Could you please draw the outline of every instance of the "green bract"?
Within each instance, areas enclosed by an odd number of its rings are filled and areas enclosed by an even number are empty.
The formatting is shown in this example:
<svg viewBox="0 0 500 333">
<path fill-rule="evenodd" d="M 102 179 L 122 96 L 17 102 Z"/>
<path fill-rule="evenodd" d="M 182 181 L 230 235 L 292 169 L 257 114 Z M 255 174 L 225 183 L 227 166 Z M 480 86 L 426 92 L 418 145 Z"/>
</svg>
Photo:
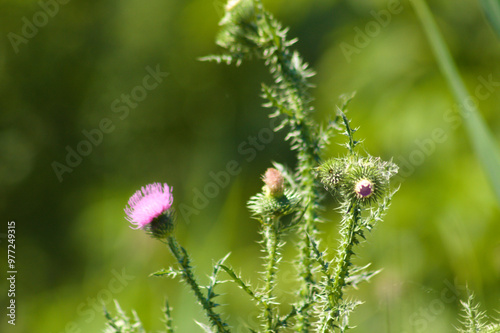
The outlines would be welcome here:
<svg viewBox="0 0 500 333">
<path fill-rule="evenodd" d="M 275 197 L 261 193 L 257 194 L 250 199 L 248 203 L 248 207 L 255 218 L 264 221 L 270 218 L 274 218 L 288 215 L 294 212 L 299 208 L 300 200 L 299 196 L 293 190 L 286 189 L 283 195 L 279 197 Z"/>
<path fill-rule="evenodd" d="M 171 210 L 166 211 L 157 217 L 153 219 L 151 223 L 145 226 L 144 229 L 151 237 L 159 239 L 163 239 L 170 235 L 174 229 L 175 223 L 175 213 L 174 209 L 169 209 Z"/>
</svg>

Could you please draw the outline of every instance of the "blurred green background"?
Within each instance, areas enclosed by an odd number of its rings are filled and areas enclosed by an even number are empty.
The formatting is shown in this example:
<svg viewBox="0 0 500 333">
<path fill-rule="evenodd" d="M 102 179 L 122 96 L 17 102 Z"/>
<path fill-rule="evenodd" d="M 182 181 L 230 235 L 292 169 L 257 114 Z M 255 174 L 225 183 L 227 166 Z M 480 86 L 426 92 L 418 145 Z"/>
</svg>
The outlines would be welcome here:
<svg viewBox="0 0 500 333">
<path fill-rule="evenodd" d="M 201 332 L 194 320 L 206 322 L 190 291 L 176 280 L 152 278 L 147 275 L 174 262 L 162 244 L 128 227 L 123 210 L 129 197 L 144 184 L 163 181 L 174 187 L 175 203 L 196 208 L 196 192 L 201 190 L 234 159 L 242 170 L 190 216 L 179 216 L 177 238 L 192 255 L 200 281 L 206 283 L 213 262 L 232 252 L 228 262 L 257 284 L 255 272 L 261 269 L 257 222 L 249 218 L 245 202 L 262 187 L 259 177 L 273 160 L 293 166 L 296 162 L 280 132 L 269 137 L 270 122 L 259 95 L 261 82 L 271 82 L 261 61 L 248 62 L 238 68 L 197 61 L 199 57 L 219 52 L 214 42 L 224 2 L 219 0 L 83 1 L 0 1 L 0 194 L 2 283 L 0 332 L 99 332 L 105 327 L 101 302 L 114 312 L 113 298 L 129 313 L 134 308 L 149 332 L 161 330 L 161 307 L 168 295 L 178 332 Z M 319 74 L 313 78 L 316 116 L 320 121 L 332 115 L 340 94 L 358 91 L 349 113 L 367 152 L 399 163 L 401 188 L 386 219 L 370 236 L 358 254 L 357 264 L 372 262 L 373 267 L 384 271 L 351 295 L 365 301 L 352 318 L 359 332 L 450 332 L 458 324 L 459 298 L 465 298 L 466 283 L 491 316 L 500 308 L 500 212 L 492 190 L 470 147 L 463 127 L 458 121 L 456 108 L 409 1 L 269 0 L 263 4 L 290 29 L 289 37 L 299 37 L 296 48 Z M 431 7 L 462 74 L 494 136 L 500 136 L 500 44 L 476 0 L 432 0 Z M 17 319 L 15 328 L 6 323 L 6 222 L 16 221 Z M 238 332 L 246 332 L 244 322 L 254 323 L 256 311 L 246 296 L 233 285 L 222 286 L 225 316 Z M 289 300 L 295 277 L 291 264 L 296 253 L 292 237 L 287 245 L 279 296 Z M 336 203 L 330 197 L 325 200 L 324 246 L 335 248 L 339 216 L 332 210 Z M 154 70 L 169 73 L 153 88 L 154 80 L 144 79 Z M 80 150 L 86 155 L 67 164 L 68 150 Z M 344 154 L 336 137 L 327 155 Z M 93 137 L 95 144 L 87 145 L 85 133 L 98 133 L 101 125 L 107 130 Z M 68 168 L 58 176 L 54 169 L 55 161 Z M 127 105 L 125 95 L 133 96 Z"/>
</svg>

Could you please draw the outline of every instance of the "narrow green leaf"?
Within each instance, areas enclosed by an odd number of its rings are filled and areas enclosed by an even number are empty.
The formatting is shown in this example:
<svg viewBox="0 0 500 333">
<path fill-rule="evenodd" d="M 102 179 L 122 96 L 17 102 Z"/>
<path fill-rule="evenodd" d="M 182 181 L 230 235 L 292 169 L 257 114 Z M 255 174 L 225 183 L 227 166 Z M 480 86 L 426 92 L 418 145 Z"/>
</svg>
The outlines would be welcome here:
<svg viewBox="0 0 500 333">
<path fill-rule="evenodd" d="M 158 271 L 152 273 L 148 276 L 150 277 L 154 276 L 159 277 L 163 276 L 174 277 L 178 275 L 181 275 L 181 271 L 176 270 L 172 268 L 167 269 L 161 269 Z"/>
<path fill-rule="evenodd" d="M 468 92 L 466 87 L 459 74 L 455 64 L 433 17 L 425 1 L 423 0 L 413 0 L 411 2 L 420 20 L 434 53 L 441 70 L 450 87 L 456 101 L 460 106 L 463 111 L 461 114 L 463 118 L 467 134 L 474 150 L 486 174 L 497 197 L 498 202 L 500 203 L 500 151 L 494 136 L 488 128 L 482 116 L 474 103 L 466 102 L 472 98 Z"/>
<path fill-rule="evenodd" d="M 235 273 L 233 269 L 229 267 L 222 264 L 220 264 L 220 267 L 232 278 L 234 282 L 240 286 L 242 290 L 243 290 L 249 295 L 253 298 L 260 302 L 262 302 L 262 298 L 258 295 L 251 289 L 249 285 L 248 285 Z"/>
<path fill-rule="evenodd" d="M 171 272 L 164 269 L 162 269 L 160 270 L 150 274 L 150 276 L 161 276 L 166 275 L 170 273 Z"/>
<path fill-rule="evenodd" d="M 344 112 L 339 108 L 337 108 L 337 113 L 342 117 L 345 128 L 346 129 L 344 134 L 348 137 L 348 141 L 347 145 L 346 145 L 349 150 L 351 154 L 354 154 L 354 150 L 356 145 L 357 145 L 358 141 L 354 140 L 353 136 L 356 131 L 356 129 L 351 128 L 350 125 L 349 121 Z"/>
</svg>

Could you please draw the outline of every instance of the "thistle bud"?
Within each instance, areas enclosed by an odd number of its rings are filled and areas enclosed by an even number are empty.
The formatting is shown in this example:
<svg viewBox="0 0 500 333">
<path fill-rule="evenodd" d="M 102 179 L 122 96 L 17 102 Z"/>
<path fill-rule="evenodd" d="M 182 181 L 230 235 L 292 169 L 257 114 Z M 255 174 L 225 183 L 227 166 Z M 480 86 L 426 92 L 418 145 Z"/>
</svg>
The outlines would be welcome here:
<svg viewBox="0 0 500 333">
<path fill-rule="evenodd" d="M 268 168 L 262 179 L 266 185 L 265 186 L 265 191 L 267 196 L 274 197 L 281 197 L 284 193 L 285 188 L 284 185 L 284 178 L 280 171 L 274 168 Z"/>
<path fill-rule="evenodd" d="M 363 205 L 368 205 L 376 201 L 384 195 L 389 186 L 389 179 L 397 171 L 397 167 L 391 162 L 385 162 L 377 158 L 368 157 L 370 158 L 361 158 L 347 168 L 346 175 L 346 179 L 343 188 L 345 195 L 350 201 Z"/>
<path fill-rule="evenodd" d="M 331 159 L 321 164 L 317 169 L 319 178 L 326 190 L 328 190 L 335 194 L 339 192 L 345 175 L 346 164 L 345 160 L 341 159 Z"/>
<path fill-rule="evenodd" d="M 257 194 L 249 199 L 248 206 L 256 218 L 262 221 L 267 220 L 267 218 L 278 217 L 287 215 L 293 212 L 299 207 L 300 199 L 298 195 L 293 191 L 285 187 L 285 180 L 281 172 L 274 168 L 269 168 L 262 177 L 265 184 L 262 192 Z"/>
</svg>

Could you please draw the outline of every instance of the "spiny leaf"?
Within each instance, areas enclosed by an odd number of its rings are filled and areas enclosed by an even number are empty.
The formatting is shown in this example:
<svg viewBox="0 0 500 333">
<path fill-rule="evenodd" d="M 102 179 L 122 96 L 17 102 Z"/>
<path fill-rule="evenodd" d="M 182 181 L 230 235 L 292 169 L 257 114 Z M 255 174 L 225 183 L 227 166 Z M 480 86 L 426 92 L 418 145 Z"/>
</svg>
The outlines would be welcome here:
<svg viewBox="0 0 500 333">
<path fill-rule="evenodd" d="M 148 276 L 153 277 L 151 276 L 161 277 L 165 276 L 174 278 L 178 275 L 182 275 L 182 271 L 180 270 L 175 269 L 171 267 L 167 270 L 168 269 L 161 269 L 158 271 L 152 273 Z"/>
<path fill-rule="evenodd" d="M 232 278 L 234 282 L 240 286 L 243 290 L 253 298 L 257 300 L 262 304 L 262 300 L 261 296 L 254 292 L 250 287 L 250 285 L 246 284 L 233 270 L 233 269 L 229 267 L 222 264 L 219 266 Z"/>
</svg>

